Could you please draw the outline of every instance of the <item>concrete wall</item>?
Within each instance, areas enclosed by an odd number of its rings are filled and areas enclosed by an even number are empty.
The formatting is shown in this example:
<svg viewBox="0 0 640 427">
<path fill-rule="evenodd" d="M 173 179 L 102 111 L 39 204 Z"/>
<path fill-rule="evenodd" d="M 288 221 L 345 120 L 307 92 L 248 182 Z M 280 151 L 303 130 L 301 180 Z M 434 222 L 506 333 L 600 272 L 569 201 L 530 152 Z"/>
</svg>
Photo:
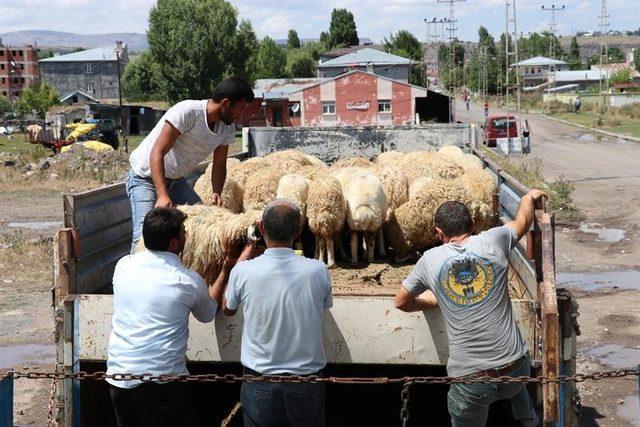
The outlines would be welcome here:
<svg viewBox="0 0 640 427">
<path fill-rule="evenodd" d="M 395 150 L 405 152 L 434 149 L 447 145 L 466 146 L 472 142 L 472 131 L 469 124 L 434 124 L 430 125 L 386 127 L 365 126 L 278 128 L 249 128 L 249 151 L 251 156 L 261 156 L 277 151 L 294 148 L 316 156 L 327 162 L 332 162 L 340 158 L 358 156 L 362 156 L 371 158 L 385 151 Z"/>
<path fill-rule="evenodd" d="M 621 107 L 627 105 L 640 103 L 640 94 L 630 94 L 607 94 L 603 95 L 605 98 L 605 102 L 612 107 Z M 548 100 L 562 102 L 562 103 L 571 104 L 577 95 L 574 93 L 559 93 L 555 94 L 543 94 L 543 101 L 547 102 Z M 580 98 L 582 105 L 594 105 L 601 102 L 601 96 L 597 94 L 580 94 Z"/>
<path fill-rule="evenodd" d="M 77 90 L 81 90 L 98 99 L 113 99 L 118 98 L 118 80 L 117 65 L 116 61 L 95 61 L 79 62 L 63 61 L 59 62 L 45 61 L 39 63 L 43 81 L 56 88 L 61 98 Z M 126 61 L 121 61 L 120 66 L 122 75 L 124 71 L 126 65 Z M 91 73 L 87 73 L 87 63 L 92 66 Z M 93 85 L 94 91 L 89 93 L 88 89 L 89 84 Z"/>
</svg>

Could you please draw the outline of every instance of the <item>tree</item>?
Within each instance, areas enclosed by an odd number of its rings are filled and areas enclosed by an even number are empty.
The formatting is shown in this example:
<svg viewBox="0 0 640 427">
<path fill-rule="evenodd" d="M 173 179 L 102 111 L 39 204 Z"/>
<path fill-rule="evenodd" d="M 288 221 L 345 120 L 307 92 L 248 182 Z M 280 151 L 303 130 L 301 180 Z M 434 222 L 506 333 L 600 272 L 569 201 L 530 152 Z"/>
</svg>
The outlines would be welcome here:
<svg viewBox="0 0 640 427">
<path fill-rule="evenodd" d="M 385 51 L 403 57 L 422 63 L 422 45 L 412 33 L 406 30 L 400 30 L 394 35 L 390 35 L 389 39 L 385 38 L 384 41 L 384 45 Z M 412 66 L 409 78 L 410 83 L 422 86 L 426 85 L 425 84 L 424 74 L 419 66 Z"/>
<path fill-rule="evenodd" d="M 635 48 L 633 52 L 633 59 L 636 71 L 640 71 L 640 48 Z"/>
<path fill-rule="evenodd" d="M 578 70 L 582 69 L 582 62 L 580 54 L 580 48 L 577 41 L 577 37 L 572 37 L 569 54 L 569 64 L 571 70 Z"/>
<path fill-rule="evenodd" d="M 309 53 L 315 61 L 318 61 L 320 57 L 327 49 L 323 43 L 319 41 L 315 41 L 313 42 L 309 42 L 305 43 L 303 49 Z"/>
<path fill-rule="evenodd" d="M 0 95 L 0 115 L 4 116 L 4 114 L 8 113 L 13 112 L 14 108 L 14 107 L 10 99 L 4 96 Z"/>
<path fill-rule="evenodd" d="M 125 98 L 138 101 L 157 100 L 163 99 L 162 85 L 161 85 L 159 65 L 154 62 L 150 53 L 147 51 L 141 54 L 127 64 L 125 71 L 122 77 L 122 91 Z"/>
<path fill-rule="evenodd" d="M 313 77 L 316 73 L 316 62 L 308 51 L 301 49 L 291 49 L 287 52 L 286 59 L 286 75 L 291 78 L 304 77 Z"/>
<path fill-rule="evenodd" d="M 285 51 L 279 46 L 270 37 L 265 37 L 261 42 L 258 51 L 256 67 L 256 78 L 280 78 L 285 76 L 286 56 Z"/>
<path fill-rule="evenodd" d="M 260 44 L 249 20 L 242 20 L 239 26 L 236 38 L 236 55 L 234 56 L 233 63 L 234 68 L 233 73 L 234 75 L 245 78 L 252 85 L 256 77 L 256 68 L 258 51 Z"/>
<path fill-rule="evenodd" d="M 338 9 L 334 8 L 331 15 L 331 19 L 329 31 L 329 48 L 347 46 L 358 45 L 359 41 L 355 22 L 353 14 L 346 9 Z"/>
<path fill-rule="evenodd" d="M 301 45 L 300 42 L 297 32 L 293 29 L 290 29 L 288 33 L 287 42 L 287 48 L 299 49 Z"/>
<path fill-rule="evenodd" d="M 626 57 L 625 53 L 621 50 L 619 46 L 609 46 L 608 49 L 608 63 L 616 63 L 625 62 L 626 58 Z"/>
<path fill-rule="evenodd" d="M 54 87 L 48 85 L 43 82 L 40 82 L 27 88 L 21 93 L 16 105 L 18 112 L 22 115 L 34 114 L 40 118 L 44 118 L 47 111 L 54 105 L 59 104 L 59 97 L 58 93 Z"/>
<path fill-rule="evenodd" d="M 201 99 L 210 97 L 214 86 L 221 80 L 236 72 L 243 66 L 237 58 L 246 57 L 246 52 L 238 51 L 237 26 L 236 9 L 226 0 L 159 0 L 149 13 L 149 28 L 147 34 L 151 55 L 158 66 L 162 89 L 169 101 L 174 102 L 189 98 Z"/>
<path fill-rule="evenodd" d="M 617 71 L 611 75 L 609 79 L 609 83 L 612 84 L 627 83 L 632 81 L 630 70 L 629 68 L 625 68 Z"/>
</svg>

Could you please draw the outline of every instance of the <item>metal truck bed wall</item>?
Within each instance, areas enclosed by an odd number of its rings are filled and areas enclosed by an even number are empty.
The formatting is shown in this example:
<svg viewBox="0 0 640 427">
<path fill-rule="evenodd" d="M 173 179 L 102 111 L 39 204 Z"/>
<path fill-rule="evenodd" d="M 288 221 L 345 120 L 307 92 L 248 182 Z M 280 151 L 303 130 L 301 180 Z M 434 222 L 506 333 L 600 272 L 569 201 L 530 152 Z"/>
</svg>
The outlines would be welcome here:
<svg viewBox="0 0 640 427">
<path fill-rule="evenodd" d="M 68 371 L 78 371 L 95 362 L 104 368 L 112 312 L 111 279 L 116 261 L 129 252 L 131 229 L 130 208 L 124 185 L 120 184 L 64 197 L 65 227 L 58 232 L 55 242 L 54 300 L 56 305 L 56 339 L 58 343 L 58 367 Z M 324 317 L 325 347 L 329 363 L 335 366 L 352 366 L 415 367 L 443 366 L 448 356 L 448 347 L 442 319 L 439 312 L 405 314 L 394 309 L 391 297 L 358 297 L 334 296 L 334 308 Z M 536 226 L 524 244 L 520 242 L 510 255 L 510 266 L 531 297 L 512 301 L 517 319 L 533 354 L 535 372 L 557 377 L 562 364 L 563 374 L 572 370 L 575 362 L 575 341 L 570 313 L 564 313 L 564 323 L 559 321 L 558 306 L 556 301 L 552 217 L 539 209 L 536 213 Z M 213 370 L 216 363 L 231 367 L 239 361 L 241 317 L 227 318 L 219 315 L 213 323 L 207 325 L 191 320 L 187 355 L 191 370 L 203 362 Z M 520 197 L 527 189 L 480 153 L 472 149 L 483 161 L 498 183 L 499 192 L 495 200 L 495 213 L 505 222 L 515 216 Z M 544 419 L 564 426 L 564 413 L 557 404 L 562 398 L 571 399 L 573 392 L 560 390 L 553 383 L 542 388 Z M 79 385 L 66 379 L 60 397 L 64 402 L 64 419 L 68 426 L 72 419 L 79 420 Z M 378 144 L 373 150 L 380 152 L 383 148 Z M 287 147 L 271 146 L 273 150 Z M 413 145 L 409 150 L 419 149 Z"/>
</svg>

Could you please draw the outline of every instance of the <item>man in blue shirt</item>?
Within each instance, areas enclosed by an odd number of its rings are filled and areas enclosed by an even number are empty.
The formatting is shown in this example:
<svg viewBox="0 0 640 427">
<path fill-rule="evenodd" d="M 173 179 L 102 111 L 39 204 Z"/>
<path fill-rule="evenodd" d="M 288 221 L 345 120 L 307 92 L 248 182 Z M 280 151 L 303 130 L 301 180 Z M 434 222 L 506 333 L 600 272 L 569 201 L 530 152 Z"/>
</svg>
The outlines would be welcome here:
<svg viewBox="0 0 640 427">
<path fill-rule="evenodd" d="M 300 211 L 296 206 L 285 200 L 277 200 L 270 203 L 264 210 L 260 229 L 266 241 L 267 249 L 264 254 L 254 259 L 238 263 L 231 273 L 226 293 L 225 310 L 226 315 L 234 315 L 241 304 L 243 309 L 243 330 L 241 348 L 241 361 L 245 369 L 245 374 L 260 375 L 286 374 L 301 375 L 321 375 L 326 362 L 323 346 L 322 322 L 324 310 L 332 307 L 331 283 L 326 265 L 319 261 L 296 255 L 291 247 L 301 228 Z M 242 384 L 241 395 L 245 427 L 282 425 L 311 427 L 325 425 L 325 384 L 252 382 Z"/>
</svg>

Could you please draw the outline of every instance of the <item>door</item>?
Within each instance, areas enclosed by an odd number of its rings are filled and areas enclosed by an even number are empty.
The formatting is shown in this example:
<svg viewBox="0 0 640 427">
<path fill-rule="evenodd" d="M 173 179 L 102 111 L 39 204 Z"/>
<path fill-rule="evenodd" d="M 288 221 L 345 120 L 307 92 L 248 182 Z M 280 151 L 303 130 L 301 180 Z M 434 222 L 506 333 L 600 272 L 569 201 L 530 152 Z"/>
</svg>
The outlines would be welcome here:
<svg viewBox="0 0 640 427">
<path fill-rule="evenodd" d="M 283 125 L 282 120 L 283 122 L 283 114 L 282 107 L 281 105 L 273 108 L 272 113 L 272 125 L 275 127 L 282 127 Z"/>
</svg>

